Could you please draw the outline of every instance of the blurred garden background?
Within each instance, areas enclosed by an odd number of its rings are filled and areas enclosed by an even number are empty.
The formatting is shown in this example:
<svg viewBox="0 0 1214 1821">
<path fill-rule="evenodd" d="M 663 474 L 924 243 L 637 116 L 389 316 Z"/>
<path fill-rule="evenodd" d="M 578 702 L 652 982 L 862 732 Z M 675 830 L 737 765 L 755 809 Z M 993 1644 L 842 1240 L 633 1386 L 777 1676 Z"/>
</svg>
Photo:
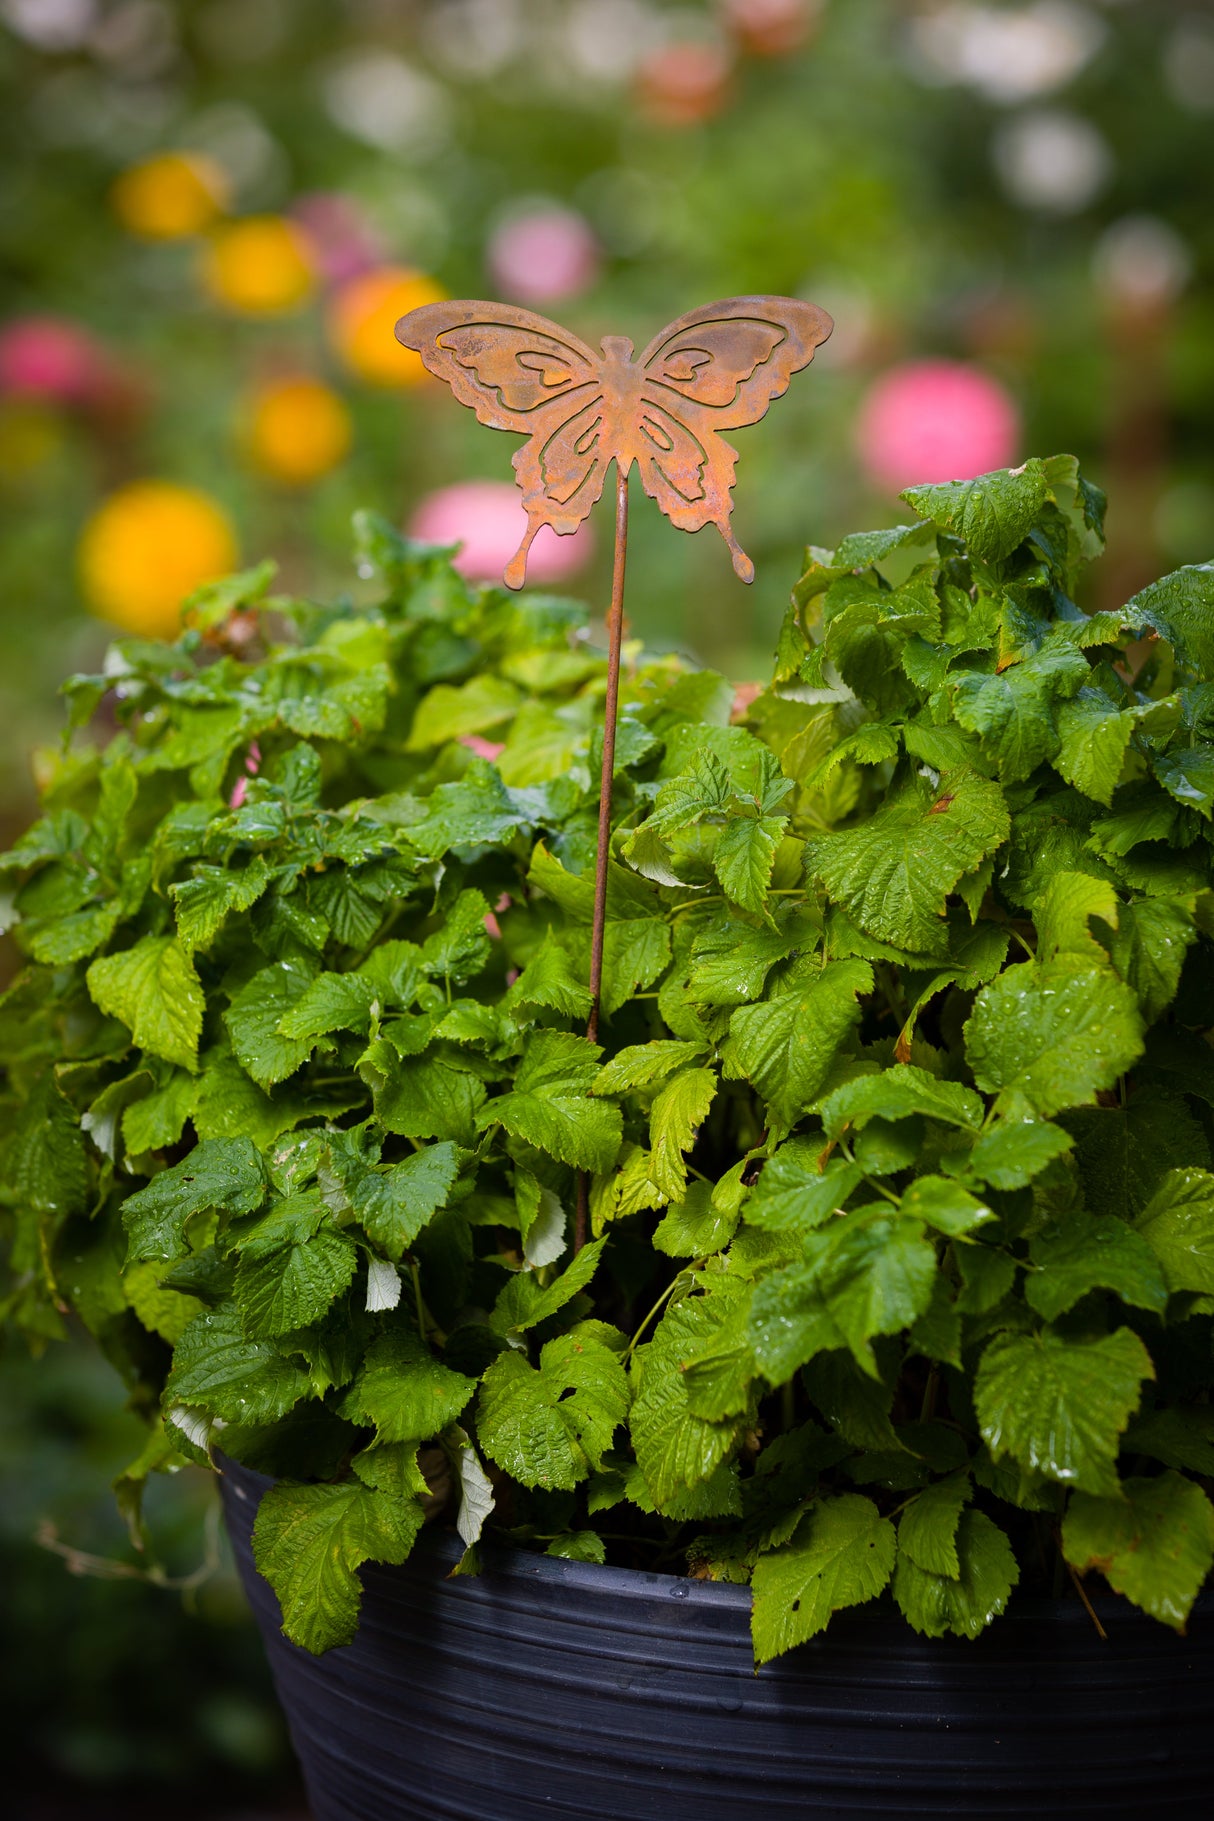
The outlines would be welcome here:
<svg viewBox="0 0 1214 1821">
<path fill-rule="evenodd" d="M 58 682 L 99 665 L 115 626 L 171 638 L 182 593 L 236 563 L 275 557 L 282 587 L 313 595 L 360 588 L 348 555 L 351 511 L 368 505 L 422 536 L 465 540 L 469 573 L 494 576 L 518 539 L 508 439 L 485 432 L 391 338 L 396 317 L 438 295 L 502 298 L 556 316 L 594 344 L 605 331 L 644 341 L 684 309 L 749 290 L 804 294 L 833 312 L 835 336 L 760 429 L 741 433 L 735 526 L 758 571 L 753 590 L 738 586 L 719 538 L 679 538 L 646 501 L 634 513 L 628 613 L 646 639 L 691 650 L 737 679 L 762 674 L 803 546 L 899 519 L 898 488 L 1071 449 L 1109 493 L 1112 544 L 1093 586 L 1112 604 L 1160 569 L 1214 556 L 1214 8 L 1202 0 L 701 0 L 0 0 L 0 257 L 0 634 L 0 819 L 7 842 L 30 811 L 31 756 L 59 736 Z M 297 1803 L 280 1725 L 230 1571 L 216 1569 L 201 1476 L 157 1489 L 169 1589 L 139 1579 L 104 1487 L 142 1441 L 117 1378 L 66 1346 L 34 1368 L 11 1350 L 0 1359 L 0 1565 L 5 1591 L 0 1700 L 22 1753 L 15 1774 L 22 1816 L 288 1814 Z M 601 518 L 586 535 L 535 546 L 533 579 L 601 605 L 608 585 L 609 531 Z"/>
</svg>

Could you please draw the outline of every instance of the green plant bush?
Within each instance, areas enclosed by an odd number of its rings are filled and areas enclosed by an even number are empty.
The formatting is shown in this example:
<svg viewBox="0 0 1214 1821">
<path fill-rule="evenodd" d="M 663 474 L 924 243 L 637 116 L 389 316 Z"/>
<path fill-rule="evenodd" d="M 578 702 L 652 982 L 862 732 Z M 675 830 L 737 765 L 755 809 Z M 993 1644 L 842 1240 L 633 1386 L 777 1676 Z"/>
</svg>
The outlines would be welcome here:
<svg viewBox="0 0 1214 1821">
<path fill-rule="evenodd" d="M 920 1633 L 977 1635 L 1020 1585 L 1060 1589 L 1092 1570 L 1159 1620 L 1181 1627 L 1214 1557 L 1213 1307 L 1214 566 L 1168 575 L 1116 613 L 1084 614 L 1073 602 L 1079 570 L 1101 547 L 1102 497 L 1061 457 L 906 496 L 919 522 L 811 551 L 782 632 L 773 684 L 754 698 L 673 658 L 629 652 L 622 701 L 600 1048 L 584 1038 L 604 666 L 571 602 L 466 588 L 440 552 L 363 519 L 358 566 L 384 590 L 371 610 L 276 599 L 264 568 L 197 596 L 177 646 L 118 644 L 104 675 L 67 685 L 76 729 L 113 701 L 113 738 L 69 744 L 44 781 L 45 813 L 4 860 L 25 969 L 2 1002 L 9 1315 L 38 1342 L 83 1321 L 148 1414 L 149 1446 L 118 1484 L 136 1539 L 145 1476 L 222 1451 L 274 1476 L 255 1538 L 291 1637 L 317 1651 L 353 1635 L 360 1562 L 403 1560 L 427 1516 L 455 1516 L 474 1570 L 481 1533 L 561 1555 L 673 1569 L 753 1584 L 755 1656 L 765 1661 L 886 1588 Z M 591 1241 L 573 1253 L 575 1173 L 590 1176 Z"/>
</svg>

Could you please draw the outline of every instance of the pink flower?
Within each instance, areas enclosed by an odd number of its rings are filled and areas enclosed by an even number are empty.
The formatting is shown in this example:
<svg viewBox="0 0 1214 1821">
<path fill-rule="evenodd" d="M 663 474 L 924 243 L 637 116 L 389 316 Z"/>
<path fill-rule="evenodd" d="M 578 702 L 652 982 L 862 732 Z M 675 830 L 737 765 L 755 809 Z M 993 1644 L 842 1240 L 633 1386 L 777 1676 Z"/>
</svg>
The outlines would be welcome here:
<svg viewBox="0 0 1214 1821">
<path fill-rule="evenodd" d="M 528 526 L 519 491 L 508 482 L 472 481 L 445 487 L 423 498 L 407 527 L 411 536 L 426 541 L 463 544 L 454 566 L 470 580 L 500 580 L 503 570 L 516 551 Z M 529 583 L 543 585 L 564 580 L 583 566 L 592 551 L 592 536 L 585 523 L 573 535 L 559 537 L 547 525 L 538 533 L 529 553 L 527 575 Z"/>
<path fill-rule="evenodd" d="M 384 256 L 375 234 L 353 199 L 338 192 L 317 191 L 300 197 L 291 207 L 291 215 L 305 235 L 316 267 L 327 284 L 338 286 L 381 264 Z"/>
<path fill-rule="evenodd" d="M 460 742 L 476 756 L 491 762 L 495 762 L 504 749 L 504 743 L 490 741 L 478 735 L 468 734 L 460 737 Z"/>
<path fill-rule="evenodd" d="M 897 492 L 911 485 L 970 478 L 1015 462 L 1022 428 L 1016 402 L 1000 383 L 978 368 L 942 359 L 900 363 L 875 381 L 862 404 L 856 428 L 856 446 L 866 474 L 875 485 Z"/>
<path fill-rule="evenodd" d="M 88 400 L 106 375 L 106 362 L 100 346 L 89 334 L 68 320 L 47 316 L 30 316 L 9 321 L 0 331 L 0 391 L 70 403 Z"/>
<path fill-rule="evenodd" d="M 248 779 L 245 775 L 237 779 L 229 800 L 229 807 L 233 810 L 239 809 L 243 804 L 247 795 Z"/>
<path fill-rule="evenodd" d="M 487 263 L 498 290 L 507 298 L 530 304 L 551 303 L 577 295 L 592 285 L 599 273 L 599 248 L 591 229 L 579 213 L 552 206 L 509 217 L 493 232 L 487 251 Z"/>
</svg>

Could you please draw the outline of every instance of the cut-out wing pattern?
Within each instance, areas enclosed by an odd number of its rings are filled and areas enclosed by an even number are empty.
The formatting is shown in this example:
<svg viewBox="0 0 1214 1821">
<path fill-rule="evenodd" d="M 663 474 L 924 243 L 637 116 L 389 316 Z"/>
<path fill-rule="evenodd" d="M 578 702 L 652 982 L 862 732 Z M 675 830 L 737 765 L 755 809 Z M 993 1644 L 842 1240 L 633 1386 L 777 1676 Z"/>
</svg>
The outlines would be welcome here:
<svg viewBox="0 0 1214 1821">
<path fill-rule="evenodd" d="M 605 337 L 598 357 L 577 337 L 530 311 L 487 302 L 448 302 L 425 305 L 398 322 L 396 336 L 486 424 L 526 436 L 513 461 L 529 522 L 523 542 L 504 573 L 508 586 L 522 586 L 530 543 L 545 523 L 562 535 L 575 531 L 601 495 L 611 460 L 623 475 L 636 463 L 644 489 L 676 527 L 692 532 L 714 523 L 732 552 L 734 569 L 743 581 L 753 580 L 753 565 L 734 539 L 730 521 L 736 453 L 720 433 L 758 421 L 832 331 L 831 318 L 814 304 L 778 297 L 737 297 L 688 313 L 664 329 L 636 359 L 627 338 Z"/>
</svg>

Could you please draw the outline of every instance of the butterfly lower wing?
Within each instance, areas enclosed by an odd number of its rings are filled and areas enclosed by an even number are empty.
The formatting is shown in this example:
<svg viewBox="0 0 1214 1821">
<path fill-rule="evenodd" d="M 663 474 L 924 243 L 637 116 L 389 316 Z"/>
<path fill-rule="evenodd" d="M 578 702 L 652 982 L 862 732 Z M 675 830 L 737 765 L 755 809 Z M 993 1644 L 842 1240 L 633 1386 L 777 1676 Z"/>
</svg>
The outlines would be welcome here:
<svg viewBox="0 0 1214 1821">
<path fill-rule="evenodd" d="M 419 354 L 428 371 L 447 383 L 460 401 L 474 409 L 479 420 L 493 427 L 532 434 L 537 413 L 544 412 L 556 401 L 601 384 L 601 362 L 580 339 L 539 315 L 516 307 L 486 302 L 463 301 L 424 304 L 396 323 L 396 339 Z M 574 412 L 587 400 L 574 401 Z"/>
<path fill-rule="evenodd" d="M 738 297 L 711 304 L 679 318 L 656 336 L 639 358 L 650 394 L 657 385 L 668 395 L 666 408 L 678 415 L 680 399 L 701 406 L 712 414 L 715 429 L 736 429 L 760 420 L 771 401 L 785 391 L 793 374 L 809 364 L 818 345 L 827 339 L 833 327 L 832 319 L 817 306 L 802 300 L 776 297 Z"/>
<path fill-rule="evenodd" d="M 753 581 L 754 565 L 735 540 L 730 520 L 737 453 L 705 419 L 706 414 L 694 407 L 684 407 L 677 417 L 666 408 L 655 388 L 648 388 L 642 395 L 638 425 L 632 449 L 644 489 L 676 527 L 692 533 L 711 523 L 717 526 L 731 553 L 736 574 L 746 583 Z"/>
<path fill-rule="evenodd" d="M 601 494 L 607 461 L 602 452 L 603 381 L 600 362 L 577 337 L 532 312 L 510 306 L 473 301 L 436 303 L 420 307 L 396 324 L 397 339 L 418 353 L 429 371 L 449 385 L 457 398 L 489 426 L 525 434 L 529 438 L 513 459 L 528 518 L 527 534 L 503 577 L 511 588 L 523 586 L 528 551 L 537 532 L 547 523 L 561 535 L 574 531 Z"/>
<path fill-rule="evenodd" d="M 528 518 L 528 528 L 520 547 L 503 574 L 508 587 L 517 588 L 523 586 L 528 551 L 538 531 L 547 524 L 561 536 L 575 532 L 601 495 L 612 452 L 604 436 L 605 417 L 603 395 L 598 392 L 571 417 L 550 405 L 546 422 L 540 424 L 512 459 Z"/>
<path fill-rule="evenodd" d="M 715 523 L 731 552 L 735 571 L 743 581 L 753 580 L 753 564 L 735 541 L 730 522 L 736 453 L 719 433 L 759 421 L 772 400 L 786 391 L 792 374 L 809 364 L 817 347 L 834 327 L 829 315 L 811 303 L 780 297 L 740 297 L 720 301 L 682 316 L 656 336 L 639 358 L 642 375 L 641 402 L 633 449 L 646 489 L 676 526 L 691 531 Z"/>
</svg>

